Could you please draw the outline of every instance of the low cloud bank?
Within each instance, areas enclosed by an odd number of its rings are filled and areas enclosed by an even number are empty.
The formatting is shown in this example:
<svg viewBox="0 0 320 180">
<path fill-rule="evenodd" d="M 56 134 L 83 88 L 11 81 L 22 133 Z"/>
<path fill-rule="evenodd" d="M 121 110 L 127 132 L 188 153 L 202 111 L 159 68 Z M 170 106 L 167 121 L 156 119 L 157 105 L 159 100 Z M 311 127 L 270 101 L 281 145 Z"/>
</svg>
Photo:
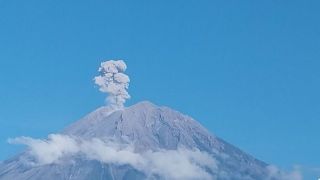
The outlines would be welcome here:
<svg viewBox="0 0 320 180">
<path fill-rule="evenodd" d="M 50 134 L 47 140 L 35 139 L 28 137 L 21 137 L 9 140 L 9 143 L 27 145 L 30 149 L 29 153 L 35 158 L 35 165 L 42 165 L 62 162 L 64 158 L 73 156 L 74 155 L 82 155 L 91 160 L 97 160 L 104 163 L 122 165 L 130 165 L 134 168 L 143 172 L 148 176 L 159 175 L 167 179 L 214 179 L 205 169 L 209 169 L 213 171 L 217 169 L 216 161 L 208 154 L 195 149 L 191 150 L 180 148 L 177 150 L 170 150 L 148 151 L 141 153 L 136 153 L 131 145 L 118 144 L 111 141 L 106 142 L 99 139 L 83 140 L 65 135 L 55 134 Z"/>
<path fill-rule="evenodd" d="M 267 179 L 270 180 L 276 179 L 283 180 L 302 180 L 303 178 L 300 171 L 297 169 L 292 170 L 294 171 L 289 172 L 285 172 L 277 167 L 273 165 L 269 165 L 267 168 L 269 174 Z"/>
<path fill-rule="evenodd" d="M 81 139 L 65 135 L 57 134 L 50 134 L 47 139 L 35 139 L 28 137 L 20 137 L 12 139 L 9 139 L 9 143 L 16 144 L 23 144 L 29 147 L 29 151 L 27 151 L 35 160 L 31 164 L 36 166 L 57 163 L 61 163 L 65 160 L 73 156 L 80 155 L 89 160 L 96 160 L 106 164 L 125 165 L 129 165 L 136 169 L 145 173 L 147 177 L 153 177 L 154 175 L 158 175 L 167 179 L 182 179 L 191 180 L 200 179 L 217 179 L 207 172 L 208 169 L 218 175 L 219 173 L 218 165 L 215 159 L 207 153 L 196 149 L 191 150 L 183 148 L 179 148 L 176 150 L 168 150 L 148 151 L 140 153 L 135 152 L 133 146 L 128 144 L 120 144 L 110 140 L 109 141 L 105 141 L 95 138 L 88 140 Z M 302 180 L 303 178 L 298 168 L 290 172 L 284 172 L 275 166 L 271 165 L 267 167 L 267 173 L 266 180 Z M 238 179 L 248 179 L 245 173 L 244 175 Z"/>
</svg>

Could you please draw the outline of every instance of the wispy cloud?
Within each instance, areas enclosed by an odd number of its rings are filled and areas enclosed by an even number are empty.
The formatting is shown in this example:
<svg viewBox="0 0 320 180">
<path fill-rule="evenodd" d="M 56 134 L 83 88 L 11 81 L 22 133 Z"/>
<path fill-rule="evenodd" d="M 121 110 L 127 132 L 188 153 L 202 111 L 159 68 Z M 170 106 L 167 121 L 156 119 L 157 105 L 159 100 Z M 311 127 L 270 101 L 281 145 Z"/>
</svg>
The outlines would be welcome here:
<svg viewBox="0 0 320 180">
<path fill-rule="evenodd" d="M 122 165 L 130 165 L 136 169 L 144 172 L 148 176 L 159 175 L 168 179 L 211 179 L 213 178 L 205 169 L 217 170 L 217 165 L 215 160 L 208 154 L 197 149 L 190 150 L 184 148 L 180 148 L 176 150 L 168 150 L 148 151 L 140 153 L 135 152 L 133 146 L 120 144 L 110 141 L 103 141 L 99 139 L 84 140 L 65 135 L 55 134 L 50 134 L 47 140 L 35 139 L 28 137 L 21 137 L 9 140 L 10 143 L 20 144 L 24 144 L 28 146 L 30 150 L 29 152 L 35 159 L 35 165 L 41 165 L 55 163 L 61 163 L 64 158 L 73 156 L 74 155 L 83 155 L 88 159 L 93 160 L 97 160 L 101 162 Z"/>
<path fill-rule="evenodd" d="M 86 140 L 66 135 L 56 134 L 50 134 L 47 139 L 36 139 L 28 137 L 20 137 L 8 140 L 9 143 L 18 144 L 23 144 L 29 147 L 28 153 L 35 159 L 29 164 L 38 166 L 55 163 L 57 164 L 62 163 L 66 160 L 78 155 L 82 156 L 89 160 L 96 160 L 106 164 L 129 165 L 136 169 L 145 173 L 147 177 L 158 175 L 167 179 L 193 179 L 217 179 L 207 172 L 208 169 L 215 174 L 220 174 L 219 171 L 218 162 L 211 156 L 208 153 L 195 149 L 178 148 L 177 150 L 168 150 L 160 149 L 156 151 L 147 150 L 147 151 L 139 153 L 135 151 L 133 146 L 129 144 L 120 144 L 110 140 L 107 141 L 95 138 Z M 302 180 L 301 168 L 297 167 L 292 171 L 285 172 L 273 165 L 267 167 L 266 180 Z M 241 179 L 251 179 L 245 174 L 240 174 L 238 178 Z M 224 177 L 228 179 L 229 175 L 225 173 Z"/>
<path fill-rule="evenodd" d="M 267 179 L 271 180 L 275 179 L 284 180 L 302 180 L 303 178 L 300 170 L 299 169 L 295 167 L 292 171 L 286 172 L 273 165 L 270 165 L 267 167 L 268 171 L 268 175 Z"/>
</svg>

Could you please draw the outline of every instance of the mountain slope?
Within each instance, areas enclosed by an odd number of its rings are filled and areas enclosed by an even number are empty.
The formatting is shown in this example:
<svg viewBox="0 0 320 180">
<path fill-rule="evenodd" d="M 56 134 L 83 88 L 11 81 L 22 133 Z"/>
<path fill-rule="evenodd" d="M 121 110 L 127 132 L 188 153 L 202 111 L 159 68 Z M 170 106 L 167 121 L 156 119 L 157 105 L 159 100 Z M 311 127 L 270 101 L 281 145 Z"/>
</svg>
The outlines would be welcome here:
<svg viewBox="0 0 320 180">
<path fill-rule="evenodd" d="M 148 153 L 150 151 L 158 151 L 173 152 L 179 150 L 180 148 L 193 150 L 196 149 L 209 155 L 216 161 L 217 168 L 213 169 L 207 168 L 204 170 L 210 175 L 210 179 L 274 179 L 269 177 L 269 170 L 267 164 L 254 158 L 222 140 L 209 132 L 197 122 L 191 118 L 178 112 L 166 107 L 159 107 L 149 102 L 142 102 L 125 109 L 113 112 L 106 107 L 102 107 L 91 113 L 82 119 L 72 124 L 60 133 L 64 135 L 89 140 L 95 138 L 104 141 L 111 140 L 118 143 L 132 144 L 135 153 L 140 154 Z M 93 179 L 97 180 L 101 179 L 170 179 L 158 173 L 149 174 L 129 164 L 106 163 L 93 159 L 89 159 L 79 155 L 75 155 L 71 158 L 66 156 L 67 160 L 59 163 L 54 163 L 39 165 L 32 165 L 26 162 L 34 160 L 28 151 L 4 162 L 0 166 L 0 179 L 11 180 L 9 179 L 24 180 L 30 179 L 37 180 L 44 179 L 48 180 L 55 179 L 73 179 L 86 180 Z M 194 177 L 192 179 L 199 179 Z"/>
</svg>

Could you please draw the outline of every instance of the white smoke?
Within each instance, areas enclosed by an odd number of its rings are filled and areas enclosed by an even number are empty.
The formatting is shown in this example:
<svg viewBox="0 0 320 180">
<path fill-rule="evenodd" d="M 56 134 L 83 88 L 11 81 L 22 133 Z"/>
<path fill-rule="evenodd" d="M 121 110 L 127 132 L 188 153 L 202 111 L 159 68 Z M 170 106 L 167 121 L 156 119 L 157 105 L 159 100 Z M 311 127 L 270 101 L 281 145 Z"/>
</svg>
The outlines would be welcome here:
<svg viewBox="0 0 320 180">
<path fill-rule="evenodd" d="M 100 75 L 94 78 L 95 84 L 99 86 L 99 90 L 102 92 L 108 93 L 107 101 L 108 105 L 115 109 L 120 109 L 124 107 L 124 104 L 126 100 L 130 98 L 130 96 L 127 90 L 128 90 L 130 80 L 128 76 L 124 73 L 127 67 L 124 61 L 122 60 L 110 60 L 108 61 L 102 62 L 100 67 L 99 68 Z"/>
<path fill-rule="evenodd" d="M 179 148 L 176 150 L 168 150 L 148 151 L 139 153 L 135 152 L 133 146 L 126 144 L 120 144 L 110 141 L 105 141 L 96 138 L 88 140 L 81 139 L 65 135 L 55 134 L 51 134 L 47 140 L 35 139 L 27 137 L 22 137 L 8 140 L 11 143 L 28 145 L 30 154 L 36 161 L 29 164 L 34 165 L 42 165 L 63 162 L 67 157 L 71 157 L 74 155 L 82 155 L 91 160 L 96 160 L 106 164 L 125 165 L 129 165 L 136 169 L 145 173 L 149 177 L 156 175 L 169 179 L 178 180 L 183 179 L 190 180 L 201 179 L 205 180 L 214 178 L 205 170 L 217 171 L 217 165 L 215 160 L 208 154 L 197 149 L 192 150 L 183 148 Z"/>
</svg>

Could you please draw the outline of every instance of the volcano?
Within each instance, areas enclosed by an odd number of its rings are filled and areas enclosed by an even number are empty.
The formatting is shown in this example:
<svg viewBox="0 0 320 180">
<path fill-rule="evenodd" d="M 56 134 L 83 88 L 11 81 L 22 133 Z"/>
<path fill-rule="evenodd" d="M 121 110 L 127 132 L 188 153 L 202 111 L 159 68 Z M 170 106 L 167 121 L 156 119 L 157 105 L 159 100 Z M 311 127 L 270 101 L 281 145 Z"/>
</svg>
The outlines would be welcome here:
<svg viewBox="0 0 320 180">
<path fill-rule="evenodd" d="M 107 107 L 101 107 L 62 130 L 59 135 L 65 137 L 72 137 L 75 139 L 89 142 L 93 139 L 102 142 L 108 142 L 112 139 L 112 143 L 123 144 L 130 144 L 131 149 L 130 152 L 146 162 L 151 162 L 145 166 L 136 166 L 132 163 L 124 161 L 111 161 L 101 160 L 92 156 L 87 156 L 77 152 L 59 156 L 59 161 L 55 161 L 43 163 L 36 163 L 35 154 L 30 147 L 20 154 L 1 163 L 0 168 L 0 180 L 94 180 L 125 179 L 129 180 L 138 179 L 234 179 L 282 179 L 270 176 L 270 166 L 266 163 L 256 159 L 216 136 L 212 134 L 195 120 L 188 116 L 166 107 L 157 106 L 149 102 L 145 101 L 123 109 L 114 111 Z M 102 150 L 102 154 L 109 158 L 122 158 L 122 154 L 110 154 Z M 196 159 L 194 154 L 203 154 L 209 158 Z M 206 176 L 200 176 L 200 174 L 191 174 L 192 168 Z M 212 159 L 211 163 L 203 165 L 201 162 L 206 160 Z M 89 148 L 98 148 L 92 143 Z M 187 159 L 188 166 L 183 166 Z M 153 158 L 151 161 L 147 158 Z M 187 153 L 188 157 L 184 158 Z"/>
</svg>

